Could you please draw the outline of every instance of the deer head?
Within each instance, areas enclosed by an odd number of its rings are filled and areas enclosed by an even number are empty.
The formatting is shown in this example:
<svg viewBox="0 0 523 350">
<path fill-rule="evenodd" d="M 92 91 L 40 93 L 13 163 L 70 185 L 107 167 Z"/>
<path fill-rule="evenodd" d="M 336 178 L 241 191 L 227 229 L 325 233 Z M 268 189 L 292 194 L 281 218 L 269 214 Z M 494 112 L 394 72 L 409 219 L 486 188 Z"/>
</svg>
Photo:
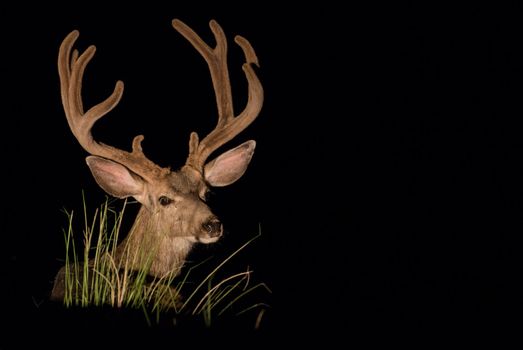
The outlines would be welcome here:
<svg viewBox="0 0 523 350">
<path fill-rule="evenodd" d="M 79 35 L 78 31 L 71 32 L 63 41 L 59 50 L 58 65 L 61 87 L 61 95 L 67 121 L 72 132 L 80 144 L 90 155 L 85 159 L 98 185 L 109 194 L 118 198 L 132 197 L 142 204 L 131 231 L 119 247 L 125 244 L 127 248 L 117 250 L 120 258 L 139 250 L 155 252 L 149 274 L 159 277 L 169 272 L 179 270 L 194 243 L 214 243 L 222 236 L 222 224 L 206 204 L 206 194 L 210 188 L 231 185 L 243 175 L 254 153 L 255 141 L 250 140 L 208 161 L 209 155 L 241 132 L 255 120 L 261 109 L 263 101 L 263 88 L 252 66 L 258 62 L 254 49 L 244 37 L 236 36 L 235 41 L 244 52 L 245 62 L 242 67 L 248 82 L 248 101 L 245 108 L 238 116 L 234 115 L 227 61 L 227 44 L 224 32 L 215 20 L 209 22 L 216 41 L 215 48 L 209 47 L 191 28 L 175 18 L 172 22 L 173 27 L 192 44 L 205 60 L 209 68 L 217 104 L 218 120 L 215 129 L 202 139 L 193 131 L 189 139 L 189 153 L 184 165 L 176 171 L 158 166 L 144 155 L 141 144 L 144 137 L 140 134 L 133 139 L 131 153 L 96 141 L 91 132 L 94 123 L 113 109 L 119 102 L 123 93 L 124 83 L 118 80 L 113 92 L 107 99 L 85 111 L 82 102 L 82 79 L 86 67 L 95 54 L 95 46 L 90 46 L 82 54 L 72 48 Z M 137 258 L 134 263 L 137 270 L 144 262 Z"/>
</svg>

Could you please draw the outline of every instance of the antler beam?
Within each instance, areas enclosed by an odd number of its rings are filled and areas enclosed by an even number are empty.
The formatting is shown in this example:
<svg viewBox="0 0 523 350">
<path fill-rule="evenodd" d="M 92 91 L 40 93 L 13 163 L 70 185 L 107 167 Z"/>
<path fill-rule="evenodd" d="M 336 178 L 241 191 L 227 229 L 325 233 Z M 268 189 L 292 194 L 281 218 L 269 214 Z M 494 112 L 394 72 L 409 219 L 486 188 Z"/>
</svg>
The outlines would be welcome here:
<svg viewBox="0 0 523 350">
<path fill-rule="evenodd" d="M 136 136 L 132 143 L 132 152 L 121 150 L 94 140 L 92 136 L 91 130 L 95 122 L 112 110 L 119 102 L 123 93 L 124 85 L 122 81 L 117 81 L 114 91 L 108 98 L 92 107 L 85 113 L 82 101 L 82 81 L 84 72 L 88 64 L 94 56 L 96 49 L 94 45 L 89 46 L 82 54 L 72 48 L 80 33 L 76 30 L 70 33 L 63 41 L 59 49 L 58 66 L 61 88 L 62 101 L 69 126 L 74 135 L 85 150 L 91 154 L 113 160 L 124 165 L 146 179 L 151 179 L 155 177 L 164 175 L 170 171 L 160 167 L 145 157 L 141 145 L 143 135 Z"/>
<path fill-rule="evenodd" d="M 201 142 L 196 132 L 191 133 L 189 145 L 189 154 L 186 164 L 202 172 L 205 163 L 210 154 L 224 144 L 232 139 L 241 132 L 257 118 L 263 103 L 263 88 L 251 64 L 259 65 L 258 60 L 254 50 L 248 40 L 240 36 L 235 36 L 235 41 L 243 50 L 246 62 L 242 67 L 248 82 L 248 101 L 246 107 L 239 116 L 234 117 L 233 104 L 227 62 L 227 43 L 225 35 L 219 24 L 212 19 L 209 24 L 216 41 L 215 49 L 210 47 L 190 28 L 180 20 L 174 19 L 172 23 L 173 27 L 190 42 L 203 57 L 208 64 L 216 97 L 218 112 L 218 121 L 214 130 L 207 135 Z"/>
</svg>

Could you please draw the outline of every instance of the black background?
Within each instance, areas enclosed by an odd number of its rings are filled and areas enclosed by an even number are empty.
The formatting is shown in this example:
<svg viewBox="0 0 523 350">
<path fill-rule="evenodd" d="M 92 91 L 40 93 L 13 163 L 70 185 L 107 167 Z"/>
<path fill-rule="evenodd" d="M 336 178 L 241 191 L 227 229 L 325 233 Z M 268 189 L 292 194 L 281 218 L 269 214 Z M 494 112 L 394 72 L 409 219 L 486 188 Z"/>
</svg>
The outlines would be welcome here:
<svg viewBox="0 0 523 350">
<path fill-rule="evenodd" d="M 197 31 L 209 43 L 213 39 L 207 23 L 212 17 L 221 24 L 230 40 L 229 61 L 236 112 L 241 111 L 246 101 L 246 85 L 240 68 L 242 55 L 231 39 L 237 33 L 249 39 L 261 60 L 258 72 L 267 96 L 260 117 L 228 147 L 252 138 L 257 140 L 257 151 L 247 172 L 238 183 L 216 191 L 211 204 L 226 226 L 227 236 L 213 247 L 197 248 L 195 255 L 219 254 L 242 243 L 261 229 L 262 235 L 238 263 L 251 265 L 256 277 L 271 286 L 270 308 L 261 335 L 292 338 L 324 334 L 350 338 L 368 330 L 379 338 L 385 329 L 403 337 L 418 329 L 444 334 L 472 326 L 517 325 L 506 320 L 521 316 L 522 280 L 522 141 L 523 9 L 518 5 L 418 5 L 406 3 L 335 6 L 330 4 L 302 5 L 287 9 L 274 5 L 156 5 L 152 2 L 113 7 L 77 2 L 66 7 L 0 5 L 2 50 L 2 152 L 4 181 L 2 220 L 2 287 L 7 313 L 17 329 L 42 329 L 64 324 L 51 312 L 42 312 L 63 253 L 62 229 L 67 223 L 62 208 L 80 210 L 82 188 L 93 207 L 104 198 L 84 162 L 85 154 L 68 129 L 60 101 L 56 60 L 59 42 L 73 29 L 80 30 L 79 49 L 95 44 L 98 50 L 85 75 L 84 100 L 87 107 L 107 97 L 118 78 L 125 82 L 125 93 L 118 107 L 94 127 L 95 138 L 127 150 L 134 135 L 145 134 L 144 152 L 159 165 L 178 167 L 185 161 L 189 131 L 209 132 L 216 118 L 213 92 L 205 62 L 169 24 L 177 17 Z"/>
</svg>

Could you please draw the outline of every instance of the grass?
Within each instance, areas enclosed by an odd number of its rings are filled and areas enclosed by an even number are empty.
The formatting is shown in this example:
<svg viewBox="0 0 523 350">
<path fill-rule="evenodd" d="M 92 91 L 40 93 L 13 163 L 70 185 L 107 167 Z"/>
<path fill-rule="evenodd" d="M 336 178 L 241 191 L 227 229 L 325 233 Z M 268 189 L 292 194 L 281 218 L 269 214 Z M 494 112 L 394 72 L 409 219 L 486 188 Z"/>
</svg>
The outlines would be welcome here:
<svg viewBox="0 0 523 350">
<path fill-rule="evenodd" d="M 252 297 L 260 298 L 259 292 L 272 293 L 265 283 L 252 283 L 252 271 L 248 268 L 242 271 L 224 275 L 224 266 L 231 265 L 231 260 L 261 235 L 261 231 L 230 254 L 207 273 L 211 259 L 186 267 L 186 272 L 173 271 L 161 277 L 152 277 L 148 273 L 152 259 L 152 252 L 138 252 L 138 254 L 148 254 L 145 264 L 137 271 L 131 269 L 130 253 L 122 262 L 115 257 L 127 201 L 123 202 L 121 209 L 116 210 L 108 199 L 89 216 L 85 197 L 82 193 L 83 203 L 83 237 L 81 250 L 77 246 L 74 230 L 76 220 L 74 212 L 65 211 L 68 219 L 67 229 L 64 230 L 65 252 L 65 306 L 130 308 L 143 310 L 145 319 L 149 325 L 160 322 L 161 317 L 166 314 L 187 315 L 191 317 L 201 317 L 205 325 L 210 327 L 216 320 L 226 315 L 239 316 L 251 312 L 255 317 L 254 328 L 259 328 L 262 318 L 269 306 L 263 301 L 251 302 Z M 203 276 L 194 278 L 194 274 Z"/>
</svg>

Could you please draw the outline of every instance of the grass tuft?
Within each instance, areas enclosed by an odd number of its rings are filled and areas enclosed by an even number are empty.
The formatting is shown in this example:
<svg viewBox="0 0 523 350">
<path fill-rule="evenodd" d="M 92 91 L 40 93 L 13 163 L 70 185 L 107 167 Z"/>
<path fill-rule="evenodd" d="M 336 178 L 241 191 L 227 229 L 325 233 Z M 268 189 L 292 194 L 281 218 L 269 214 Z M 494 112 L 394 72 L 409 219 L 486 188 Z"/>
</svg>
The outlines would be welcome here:
<svg viewBox="0 0 523 350">
<path fill-rule="evenodd" d="M 254 236 L 234 251 L 199 280 L 193 281 L 193 272 L 209 267 L 211 258 L 187 268 L 187 272 L 172 271 L 159 278 L 150 276 L 149 271 L 153 256 L 152 252 L 139 252 L 135 255 L 125 254 L 126 258 L 119 262 L 116 258 L 116 248 L 119 242 L 123 218 L 128 201 L 124 201 L 120 209 L 116 210 L 108 198 L 90 217 L 84 195 L 82 191 L 83 211 L 82 251 L 75 245 L 74 223 L 76 218 L 73 211 L 64 211 L 68 219 L 67 228 L 64 232 L 65 252 L 65 294 L 63 302 L 65 306 L 95 307 L 108 306 L 119 308 L 130 308 L 143 310 L 145 319 L 148 324 L 159 323 L 164 314 L 189 315 L 193 317 L 201 317 L 206 326 L 211 326 L 215 320 L 229 314 L 236 316 L 251 312 L 255 317 L 254 328 L 259 328 L 261 320 L 269 307 L 267 303 L 246 301 L 249 296 L 260 297 L 255 291 L 260 290 L 264 293 L 272 293 L 265 283 L 252 284 L 252 271 L 248 269 L 223 277 L 223 267 L 255 240 L 261 236 L 261 230 Z M 131 270 L 132 260 L 144 256 L 146 263 L 138 271 Z"/>
</svg>

